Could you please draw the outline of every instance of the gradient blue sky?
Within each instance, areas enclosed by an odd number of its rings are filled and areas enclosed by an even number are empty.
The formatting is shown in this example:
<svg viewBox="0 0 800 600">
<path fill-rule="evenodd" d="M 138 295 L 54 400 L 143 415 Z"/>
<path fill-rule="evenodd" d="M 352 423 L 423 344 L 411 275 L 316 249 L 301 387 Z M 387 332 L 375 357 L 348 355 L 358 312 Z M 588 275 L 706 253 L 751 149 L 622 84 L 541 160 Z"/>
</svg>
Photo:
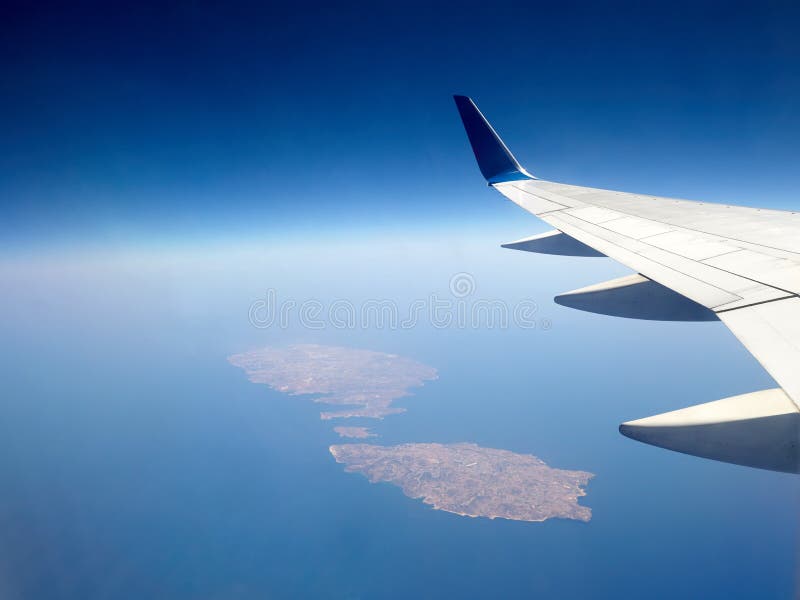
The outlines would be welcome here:
<svg viewBox="0 0 800 600">
<path fill-rule="evenodd" d="M 450 98 L 453 92 L 472 95 L 525 166 L 543 178 L 667 195 L 798 209 L 796 157 L 800 128 L 799 9 L 791 3 L 680 2 L 658 3 L 376 3 L 372 4 L 250 3 L 209 7 L 190 1 L 169 6 L 10 2 L 0 9 L 0 61 L 2 96 L 0 151 L 1 250 L 60 244 L 219 238 L 346 234 L 356 230 L 415 229 L 519 222 L 519 213 L 489 200 Z"/>
</svg>

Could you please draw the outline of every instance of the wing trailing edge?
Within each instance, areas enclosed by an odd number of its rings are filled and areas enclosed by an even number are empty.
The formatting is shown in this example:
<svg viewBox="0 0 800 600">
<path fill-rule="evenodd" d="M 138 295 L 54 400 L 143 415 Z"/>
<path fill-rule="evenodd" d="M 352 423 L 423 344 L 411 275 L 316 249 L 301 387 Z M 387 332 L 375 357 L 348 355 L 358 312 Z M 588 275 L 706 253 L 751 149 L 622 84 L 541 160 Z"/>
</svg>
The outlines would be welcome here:
<svg viewBox="0 0 800 600">
<path fill-rule="evenodd" d="M 611 316 L 643 320 L 692 322 L 703 321 L 715 321 L 719 319 L 714 312 L 666 287 L 639 274 L 634 274 L 557 295 L 554 300 L 557 304 L 578 310 Z"/>
<path fill-rule="evenodd" d="M 695 456 L 751 467 L 791 473 L 800 473 L 800 411 L 780 387 L 731 397 L 624 423 L 619 428 L 621 433 L 627 437 L 652 445 Z"/>
<path fill-rule="evenodd" d="M 557 230 L 554 230 L 502 244 L 501 247 L 511 249 L 544 254 L 581 257 L 603 257 L 606 256 L 583 243 Z"/>
</svg>

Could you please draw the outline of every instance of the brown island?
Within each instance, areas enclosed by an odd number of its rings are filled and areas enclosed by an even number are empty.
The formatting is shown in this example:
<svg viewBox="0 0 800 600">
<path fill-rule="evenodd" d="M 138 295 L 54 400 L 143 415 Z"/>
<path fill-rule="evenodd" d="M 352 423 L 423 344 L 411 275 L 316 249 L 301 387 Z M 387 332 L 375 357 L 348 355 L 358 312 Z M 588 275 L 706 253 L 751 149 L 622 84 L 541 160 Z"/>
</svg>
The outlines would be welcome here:
<svg viewBox="0 0 800 600">
<path fill-rule="evenodd" d="M 445 444 L 429 443 L 411 443 L 394 446 L 384 446 L 365 444 L 331 445 L 330 451 L 338 463 L 345 463 L 347 472 L 361 472 L 372 482 L 389 482 L 399 486 L 408 497 L 418 498 L 438 509 L 465 516 L 510 519 L 524 521 L 543 521 L 550 518 L 565 518 L 588 522 L 591 518 L 591 509 L 578 503 L 578 498 L 585 495 L 584 488 L 593 474 L 588 472 L 554 469 L 534 456 L 514 453 L 506 450 L 486 448 L 470 443 Z"/>
<path fill-rule="evenodd" d="M 300 344 L 282 348 L 270 347 L 234 355 L 228 358 L 230 363 L 243 369 L 251 382 L 269 385 L 273 389 L 293 395 L 316 394 L 315 402 L 346 406 L 342 410 L 321 412 L 321 419 L 356 417 L 382 418 L 388 415 L 404 412 L 404 409 L 391 406 L 393 401 L 407 395 L 409 388 L 420 386 L 426 381 L 437 378 L 436 369 L 399 355 L 350 348 L 307 344 Z"/>
</svg>

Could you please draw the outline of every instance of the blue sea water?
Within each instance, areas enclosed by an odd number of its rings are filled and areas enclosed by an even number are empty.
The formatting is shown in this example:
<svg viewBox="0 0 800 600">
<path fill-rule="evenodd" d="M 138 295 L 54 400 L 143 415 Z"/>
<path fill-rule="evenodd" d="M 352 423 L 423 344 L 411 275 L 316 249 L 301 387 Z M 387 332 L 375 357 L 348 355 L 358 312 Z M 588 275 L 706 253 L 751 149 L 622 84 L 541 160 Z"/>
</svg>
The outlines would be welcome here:
<svg viewBox="0 0 800 600">
<path fill-rule="evenodd" d="M 369 242 L 224 254 L 208 248 L 149 256 L 19 258 L 1 265 L 8 290 L 2 300 L 2 414 L 0 436 L 0 598 L 581 598 L 594 597 L 791 598 L 796 586 L 798 489 L 795 477 L 696 459 L 639 444 L 617 434 L 619 422 L 772 385 L 770 379 L 721 325 L 636 322 L 575 312 L 551 303 L 552 295 L 622 273 L 609 260 L 538 257 L 496 249 L 493 237 L 471 241 L 386 242 L 380 251 Z M 244 373 L 225 362 L 229 354 L 263 345 L 295 342 L 338 344 L 403 354 L 438 368 L 440 377 L 397 402 L 408 412 L 372 424 L 379 443 L 468 441 L 538 456 L 554 467 L 594 472 L 582 502 L 593 509 L 590 523 L 556 520 L 538 523 L 466 518 L 435 510 L 388 484 L 372 484 L 333 461 L 327 446 L 341 442 L 310 399 L 287 396 L 248 382 Z M 424 322 L 409 330 L 308 328 L 258 329 L 247 323 L 248 305 L 270 287 L 291 298 L 395 298 L 401 303 L 434 292 L 446 294 L 451 273 L 469 271 L 474 278 L 477 297 L 536 300 L 551 329 L 434 328 Z"/>
</svg>

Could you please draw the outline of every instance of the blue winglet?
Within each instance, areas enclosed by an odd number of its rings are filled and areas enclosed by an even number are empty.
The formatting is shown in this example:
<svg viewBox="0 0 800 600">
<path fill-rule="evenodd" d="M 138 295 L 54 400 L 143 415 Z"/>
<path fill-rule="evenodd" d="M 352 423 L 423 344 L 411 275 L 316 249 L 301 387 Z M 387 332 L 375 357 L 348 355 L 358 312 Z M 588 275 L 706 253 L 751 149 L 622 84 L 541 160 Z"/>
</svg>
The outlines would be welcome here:
<svg viewBox="0 0 800 600">
<path fill-rule="evenodd" d="M 520 180 L 536 179 L 523 169 L 472 100 L 465 96 L 455 95 L 454 99 L 481 172 L 489 184 Z"/>
</svg>

